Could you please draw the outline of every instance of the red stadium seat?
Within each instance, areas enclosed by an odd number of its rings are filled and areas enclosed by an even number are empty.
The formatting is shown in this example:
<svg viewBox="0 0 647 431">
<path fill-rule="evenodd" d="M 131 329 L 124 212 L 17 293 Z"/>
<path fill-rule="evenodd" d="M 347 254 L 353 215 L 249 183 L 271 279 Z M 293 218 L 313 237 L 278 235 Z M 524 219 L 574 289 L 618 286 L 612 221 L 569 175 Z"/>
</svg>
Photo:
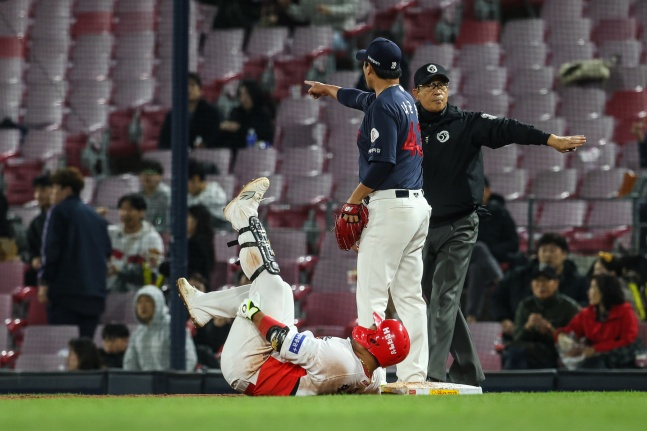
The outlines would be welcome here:
<svg viewBox="0 0 647 431">
<path fill-rule="evenodd" d="M 76 21 L 71 29 L 71 34 L 73 38 L 76 38 L 83 35 L 106 33 L 112 33 L 113 29 L 113 14 L 108 12 L 95 11 L 97 12 L 84 12 L 76 14 Z"/>
<path fill-rule="evenodd" d="M 469 44 L 475 44 L 498 43 L 500 30 L 500 25 L 498 21 L 469 21 L 463 21 L 456 43 L 460 47 Z"/>
<path fill-rule="evenodd" d="M 606 113 L 614 117 L 619 120 L 630 120 L 639 118 L 645 116 L 647 113 L 647 91 L 642 90 L 636 91 L 618 91 L 613 94 L 606 105 Z"/>
</svg>

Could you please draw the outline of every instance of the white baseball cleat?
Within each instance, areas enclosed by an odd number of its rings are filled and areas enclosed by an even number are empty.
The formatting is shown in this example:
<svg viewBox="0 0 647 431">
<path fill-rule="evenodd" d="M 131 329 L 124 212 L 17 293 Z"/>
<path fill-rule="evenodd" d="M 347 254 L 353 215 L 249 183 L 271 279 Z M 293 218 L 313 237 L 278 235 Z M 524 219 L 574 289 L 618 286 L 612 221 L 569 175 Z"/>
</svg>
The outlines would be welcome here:
<svg viewBox="0 0 647 431">
<path fill-rule="evenodd" d="M 238 196 L 231 201 L 223 210 L 225 218 L 231 223 L 233 228 L 237 231 L 249 224 L 249 218 L 253 216 L 258 216 L 258 206 L 269 187 L 270 183 L 269 179 L 264 177 L 253 180 L 244 186 Z"/>
<path fill-rule="evenodd" d="M 211 320 L 211 316 L 207 313 L 192 307 L 195 299 L 205 294 L 194 287 L 184 278 L 177 279 L 178 290 L 192 320 L 197 327 L 203 327 Z"/>
</svg>

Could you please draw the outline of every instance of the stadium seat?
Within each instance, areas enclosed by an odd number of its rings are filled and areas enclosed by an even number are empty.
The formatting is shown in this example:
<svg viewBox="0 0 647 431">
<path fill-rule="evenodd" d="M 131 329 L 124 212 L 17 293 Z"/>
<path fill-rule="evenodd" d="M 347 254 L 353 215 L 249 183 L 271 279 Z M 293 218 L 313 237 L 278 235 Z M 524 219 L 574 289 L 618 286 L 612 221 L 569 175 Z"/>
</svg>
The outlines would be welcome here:
<svg viewBox="0 0 647 431">
<path fill-rule="evenodd" d="M 531 124 L 540 130 L 560 136 L 564 135 L 567 129 L 566 122 L 564 118 L 560 117 L 553 117 L 548 119 L 542 120 L 533 121 Z"/>
<path fill-rule="evenodd" d="M 613 94 L 606 104 L 606 113 L 620 120 L 626 119 L 631 120 L 639 118 L 642 114 L 647 111 L 647 92 L 642 89 L 638 91 L 618 91 Z"/>
<path fill-rule="evenodd" d="M 497 371 L 501 370 L 501 358 L 496 349 L 497 343 L 501 338 L 501 325 L 497 322 L 477 322 L 469 324 L 469 328 L 472 340 L 477 351 L 481 365 L 484 371 Z"/>
<path fill-rule="evenodd" d="M 647 67 L 644 65 L 640 65 L 636 67 L 617 66 L 612 69 L 611 74 L 606 86 L 606 90 L 610 93 L 621 90 L 628 90 L 635 91 L 647 86 Z"/>
<path fill-rule="evenodd" d="M 608 41 L 631 41 L 635 40 L 638 34 L 638 24 L 634 18 L 627 18 L 623 19 L 605 19 L 600 21 L 593 31 L 591 39 L 599 45 Z"/>
<path fill-rule="evenodd" d="M 527 170 L 529 181 L 533 181 L 540 172 L 547 170 L 557 171 L 565 168 L 568 160 L 566 154 L 560 153 L 551 148 L 544 146 L 528 145 L 523 147 L 522 158 L 523 160 L 521 166 Z"/>
<path fill-rule="evenodd" d="M 73 64 L 69 72 L 68 77 L 69 81 L 98 80 L 103 80 L 108 77 L 111 65 L 111 56 L 109 52 L 107 53 L 97 53 L 91 57 L 86 57 L 87 53 L 79 54 L 78 56 L 73 53 L 72 60 Z"/>
<path fill-rule="evenodd" d="M 25 328 L 24 339 L 21 350 L 21 354 L 56 354 L 63 350 L 67 350 L 69 340 L 79 336 L 79 331 L 78 326 L 68 325 L 30 325 Z"/>
<path fill-rule="evenodd" d="M 503 28 L 501 38 L 501 44 L 505 49 L 507 54 L 508 49 L 520 46 L 524 48 L 530 46 L 543 44 L 546 29 L 544 20 L 535 18 L 533 19 L 521 19 L 508 21 Z"/>
<path fill-rule="evenodd" d="M 565 199 L 575 195 L 577 188 L 577 171 L 571 168 L 557 171 L 547 170 L 536 174 L 535 179 L 531 182 L 530 193 L 538 199 Z"/>
<path fill-rule="evenodd" d="M 294 124 L 313 124 L 319 119 L 319 114 L 320 104 L 316 101 L 309 98 L 304 98 L 300 99 L 288 99 L 283 101 L 279 106 L 275 121 L 277 126 L 284 126 Z"/>
<path fill-rule="evenodd" d="M 207 86 L 219 81 L 219 85 L 228 80 L 238 78 L 242 75 L 244 59 L 243 54 L 244 29 L 232 29 L 230 30 L 221 30 L 213 31 L 207 34 L 203 50 L 203 54 L 205 61 L 202 67 L 202 78 Z"/>
<path fill-rule="evenodd" d="M 472 73 L 478 73 L 488 67 L 495 66 L 499 66 L 501 58 L 501 48 L 499 44 L 495 42 L 479 45 L 472 44 L 463 46 L 460 51 L 459 56 L 456 62 L 456 66 L 464 71 L 465 75 Z"/>
<path fill-rule="evenodd" d="M 512 144 L 496 149 L 492 149 L 488 147 L 482 147 L 484 166 L 484 171 L 487 176 L 493 173 L 504 172 L 511 172 L 517 168 L 520 153 L 519 146 Z"/>
<path fill-rule="evenodd" d="M 0 59 L 0 82 L 14 83 L 22 80 L 23 72 L 25 68 L 25 64 L 23 59 L 19 57 L 12 57 Z"/>
<path fill-rule="evenodd" d="M 258 177 L 270 175 L 275 172 L 277 163 L 278 153 L 274 148 L 261 149 L 257 148 L 252 148 L 238 151 L 233 168 L 233 172 L 239 180 L 244 183 Z"/>
<path fill-rule="evenodd" d="M 577 169 L 581 176 L 594 169 L 608 169 L 616 167 L 616 161 L 619 154 L 619 150 L 616 144 L 610 142 L 603 145 L 587 145 L 586 147 L 578 149 L 577 153 L 573 154 L 571 166 L 576 169 Z"/>
<path fill-rule="evenodd" d="M 315 125 L 303 124 L 296 124 L 284 126 L 279 130 L 280 134 L 280 139 L 278 142 L 275 138 L 274 145 L 278 147 L 283 151 L 289 151 L 290 148 L 298 147 L 319 146 L 323 146 L 326 135 L 326 128 L 325 124 L 319 123 Z"/>
<path fill-rule="evenodd" d="M 353 192 L 357 186 L 359 181 L 358 176 L 355 172 L 354 174 L 341 175 L 338 177 L 333 176 L 335 186 L 334 188 L 334 192 L 332 196 L 332 200 L 335 204 L 340 206 L 346 202 Z"/>
<path fill-rule="evenodd" d="M 9 36 L 7 37 L 0 37 L 0 58 L 10 58 L 15 57 L 24 58 L 25 52 L 24 40 L 21 38 Z"/>
<path fill-rule="evenodd" d="M 543 203 L 540 215 L 536 225 L 537 230 L 536 233 L 549 232 L 557 232 L 567 237 L 578 228 L 581 228 L 584 224 L 588 208 L 587 202 L 583 200 L 564 200 L 566 201 L 547 202 Z"/>
<path fill-rule="evenodd" d="M 554 69 L 550 65 L 535 69 L 528 69 L 512 74 L 508 91 L 513 97 L 522 97 L 528 94 L 546 94 L 553 89 L 554 79 Z"/>
<path fill-rule="evenodd" d="M 580 191 L 579 196 L 583 198 L 614 198 L 625 194 L 630 191 L 636 179 L 635 173 L 627 168 L 612 168 L 608 169 L 591 170 L 587 173 L 583 181 L 582 187 Z"/>
<path fill-rule="evenodd" d="M 247 44 L 246 51 L 248 58 L 244 65 L 244 75 L 254 79 L 260 79 L 267 66 L 268 60 L 284 52 L 288 35 L 288 31 L 287 27 L 273 27 L 269 28 L 255 27 L 250 36 Z"/>
<path fill-rule="evenodd" d="M 79 1 L 74 4 L 73 10 L 75 14 L 86 12 L 97 12 L 95 11 L 111 12 L 114 10 L 115 4 L 118 0 L 82 0 L 84 1 Z M 117 2 L 121 4 L 121 1 Z"/>
<path fill-rule="evenodd" d="M 512 46 L 506 49 L 505 56 L 503 64 L 507 67 L 510 73 L 517 70 L 534 69 L 538 69 L 544 67 L 546 63 L 548 55 L 548 46 L 542 43 L 537 45 L 524 46 L 520 45 L 516 46 Z"/>
<path fill-rule="evenodd" d="M 444 44 L 428 44 L 417 46 L 410 63 L 410 70 L 415 71 L 426 63 L 433 62 L 439 64 L 449 70 L 453 68 L 455 56 L 458 53 L 453 44 L 446 43 Z M 413 76 L 411 76 L 410 82 L 408 87 L 413 89 Z"/>
<path fill-rule="evenodd" d="M 287 190 L 285 198 L 285 203 L 292 205 L 312 205 L 329 199 L 332 195 L 332 176 L 329 172 L 317 176 L 297 177 L 292 177 L 290 182 L 287 185 Z"/>
<path fill-rule="evenodd" d="M 547 40 L 549 46 L 555 50 L 554 46 L 573 44 L 582 44 L 590 41 L 591 39 L 592 22 L 587 18 L 581 18 L 577 19 L 564 19 L 552 22 L 548 24 L 548 30 L 549 32 Z M 574 61 L 579 58 L 573 58 Z"/>
<path fill-rule="evenodd" d="M 19 121 L 21 103 L 23 95 L 23 90 L 24 88 L 22 82 L 18 82 L 14 83 L 0 83 L 0 92 L 3 96 L 0 100 L 0 118 L 10 118 L 15 121 Z"/>
<path fill-rule="evenodd" d="M 601 115 L 597 117 L 585 118 L 569 119 L 568 126 L 569 133 L 572 135 L 581 134 L 587 137 L 587 144 L 599 145 L 611 142 L 614 131 L 614 120 L 611 116 Z"/>
<path fill-rule="evenodd" d="M 134 78 L 126 81 L 114 81 L 114 88 L 115 88 L 112 99 L 114 106 L 118 109 L 130 109 L 139 107 L 151 103 L 154 97 L 156 82 L 153 78 L 139 79 Z"/>
<path fill-rule="evenodd" d="M 230 166 L 232 159 L 232 151 L 228 148 L 216 148 L 212 149 L 206 148 L 198 148 L 191 151 L 190 157 L 205 162 L 214 164 L 217 168 L 220 175 L 227 175 L 230 171 Z"/>
<path fill-rule="evenodd" d="M 510 115 L 511 117 L 523 122 L 532 123 L 536 121 L 555 117 L 558 97 L 553 91 L 543 94 L 526 95 L 520 100 L 516 100 L 512 107 Z"/>
<path fill-rule="evenodd" d="M 338 248 L 337 242 L 334 233 L 326 233 L 322 244 L 321 257 L 316 265 L 311 284 L 313 292 L 356 292 L 357 278 L 356 274 L 357 266 L 357 260 L 348 255 L 355 252 L 349 251 L 343 251 Z"/>
<path fill-rule="evenodd" d="M 490 188 L 494 193 L 502 195 L 506 201 L 511 201 L 525 197 L 528 180 L 528 175 L 525 169 L 516 169 L 506 172 L 493 172 L 487 175 L 490 183 Z"/>
<path fill-rule="evenodd" d="M 311 269 L 317 258 L 309 255 L 308 250 L 308 233 L 304 230 L 300 228 L 281 228 L 271 227 L 268 232 L 272 248 L 275 254 L 281 270 L 281 276 L 286 283 L 291 284 L 298 284 L 307 281 L 308 273 Z"/>
<path fill-rule="evenodd" d="M 602 0 L 590 0 L 587 10 L 586 15 L 595 21 L 599 21 L 607 19 L 624 18 L 628 18 L 632 1 L 628 0 L 616 0 L 612 1 Z"/>
<path fill-rule="evenodd" d="M 326 156 L 326 151 L 320 146 L 313 145 L 308 147 L 298 147 L 292 148 L 282 154 L 281 167 L 280 172 L 286 179 L 290 185 L 293 178 L 298 177 L 319 175 L 323 171 L 324 163 Z"/>
<path fill-rule="evenodd" d="M 589 88 L 567 87 L 561 93 L 561 103 L 560 114 L 569 121 L 577 119 L 591 118 L 595 119 L 604 113 L 606 99 L 606 95 L 603 90 L 595 88 Z"/>
<path fill-rule="evenodd" d="M 5 36 L 14 36 L 25 37 L 29 23 L 30 6 L 31 0 L 14 0 L 9 2 L 3 2 L 0 6 L 0 16 L 2 16 L 2 20 L 0 23 L 0 35 Z"/>
<path fill-rule="evenodd" d="M 641 41 L 630 39 L 624 40 L 605 40 L 600 44 L 598 46 L 598 54 L 600 58 L 609 59 L 616 55 L 620 55 L 618 66 L 627 67 L 638 67 L 640 64 L 642 45 Z"/>
<path fill-rule="evenodd" d="M 565 2 L 562 0 L 545 0 L 541 9 L 540 15 L 545 21 L 549 23 L 555 20 L 580 18 L 583 16 L 584 0 L 572 0 Z"/>
<path fill-rule="evenodd" d="M 156 16 L 154 11 L 134 11 L 132 12 L 123 12 L 116 15 L 116 21 L 114 25 L 114 32 L 118 37 L 129 34 L 145 31 L 154 31 L 156 27 Z"/>
<path fill-rule="evenodd" d="M 478 44 L 497 43 L 499 39 L 500 25 L 498 21 L 480 21 L 464 20 L 461 25 L 456 42 L 457 46 L 462 47 L 471 44 Z"/>
<path fill-rule="evenodd" d="M 6 335 L 6 329 L 2 323 L 4 323 L 6 319 L 10 319 L 12 316 L 12 299 L 10 293 L 0 293 L 0 331 Z M 2 340 L 2 336 L 0 333 L 0 350 L 3 350 Z M 6 337 L 4 341 L 6 342 Z"/>
<path fill-rule="evenodd" d="M 115 42 L 114 55 L 118 62 L 121 60 L 128 59 L 131 61 L 142 58 L 153 58 L 155 55 L 155 46 L 156 36 L 153 31 L 143 31 L 141 32 L 133 33 L 119 37 Z M 168 78 L 170 79 L 170 74 Z"/>
<path fill-rule="evenodd" d="M 558 70 L 564 64 L 574 61 L 574 59 L 583 60 L 588 60 L 594 58 L 595 48 L 595 44 L 592 42 L 586 42 L 582 43 L 575 42 L 571 43 L 557 43 L 551 46 L 550 64 Z"/>
<path fill-rule="evenodd" d="M 11 347 L 10 345 L 8 332 L 7 332 L 6 328 L 2 327 L 0 327 L 0 352 L 7 351 L 9 351 Z"/>
<path fill-rule="evenodd" d="M 333 38 L 334 33 L 332 28 L 328 26 L 301 26 L 295 28 L 292 44 L 290 46 L 290 55 L 297 61 L 305 61 L 309 63 L 315 58 L 332 52 Z"/>
<path fill-rule="evenodd" d="M 592 202 L 590 211 L 585 228 L 579 229 L 569 237 L 569 248 L 574 252 L 590 254 L 596 254 L 601 250 L 610 250 L 614 249 L 616 240 L 621 237 L 631 232 L 631 227 L 633 223 L 633 203 L 629 200 L 598 200 Z"/>
<path fill-rule="evenodd" d="M 67 370 L 67 355 L 59 354 L 27 354 L 21 353 L 16 360 L 14 369 L 17 371 L 26 372 L 62 372 Z"/>
<path fill-rule="evenodd" d="M 100 318 L 100 322 L 104 324 L 109 323 L 113 323 L 134 324 L 138 323 L 134 313 L 134 304 L 133 299 L 135 295 L 134 292 L 120 293 L 122 292 L 110 292 L 106 297 L 106 307 Z"/>
<path fill-rule="evenodd" d="M 129 174 L 124 174 L 122 175 L 106 177 L 99 181 L 93 202 L 93 206 L 102 206 L 110 208 L 116 208 L 118 199 L 123 195 L 130 193 L 135 193 L 139 191 L 139 181 L 137 176 Z"/>
<path fill-rule="evenodd" d="M 347 328 L 350 322 L 357 318 L 357 314 L 355 293 L 349 292 L 312 292 L 308 297 L 304 305 L 303 310 L 305 314 L 305 321 L 304 330 L 310 330 L 316 336 L 329 336 L 348 337 Z"/>
<path fill-rule="evenodd" d="M 498 117 L 504 117 L 508 116 L 510 101 L 510 96 L 506 93 L 502 93 L 497 95 L 473 96 L 464 99 L 463 103 L 465 108 L 472 111 L 480 111 Z"/>
<path fill-rule="evenodd" d="M 436 41 L 435 32 L 429 29 L 435 29 L 437 23 L 441 18 L 441 13 L 440 9 L 424 9 L 420 7 L 411 7 L 404 12 L 403 16 L 404 36 L 402 48 L 405 53 L 413 53 L 417 47 L 427 43 L 432 43 Z"/>
<path fill-rule="evenodd" d="M 0 132 L 0 162 L 5 161 L 9 158 L 15 156 L 19 152 L 21 136 L 19 130 L 15 129 L 2 129 Z"/>
<path fill-rule="evenodd" d="M 469 96 L 487 95 L 494 94 L 492 95 L 502 94 L 505 90 L 508 77 L 507 69 L 503 67 L 492 67 L 481 71 L 480 73 L 468 75 L 465 79 L 463 85 L 463 92 L 469 99 Z"/>
<path fill-rule="evenodd" d="M 80 12 L 75 15 L 76 20 L 75 21 L 71 28 L 71 34 L 74 39 L 84 35 L 107 33 L 112 33 L 113 29 L 113 16 L 111 12 L 103 12 L 98 11 L 94 12 Z"/>
</svg>

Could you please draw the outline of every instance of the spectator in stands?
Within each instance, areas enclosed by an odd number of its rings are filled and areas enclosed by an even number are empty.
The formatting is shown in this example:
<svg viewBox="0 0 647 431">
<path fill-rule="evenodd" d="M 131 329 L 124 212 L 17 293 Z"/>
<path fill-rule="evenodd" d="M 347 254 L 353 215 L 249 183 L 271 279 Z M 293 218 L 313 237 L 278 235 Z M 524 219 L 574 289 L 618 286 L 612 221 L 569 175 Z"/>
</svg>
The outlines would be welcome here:
<svg viewBox="0 0 647 431">
<path fill-rule="evenodd" d="M 647 141 L 645 138 L 645 126 L 647 123 L 647 121 L 642 121 L 634 122 L 631 128 L 631 132 L 636 136 L 638 143 L 640 166 L 642 168 L 647 168 Z"/>
<path fill-rule="evenodd" d="M 249 80 L 243 80 L 238 88 L 238 97 L 239 105 L 232 109 L 227 120 L 220 123 L 220 127 L 219 146 L 231 148 L 233 151 L 246 148 L 247 143 L 246 139 L 249 132 L 253 130 L 256 135 L 258 141 L 263 141 L 267 143 L 271 143 L 274 137 L 273 114 L 274 110 L 260 86 L 256 82 Z"/>
<path fill-rule="evenodd" d="M 194 159 L 190 159 L 188 169 L 188 206 L 199 205 L 205 206 L 210 212 L 212 219 L 212 225 L 217 228 L 221 226 L 226 226 L 226 222 L 223 214 L 223 210 L 227 202 L 226 194 L 222 187 L 215 181 L 207 181 L 206 176 L 206 168 L 204 164 Z"/>
<path fill-rule="evenodd" d="M 47 304 L 48 324 L 67 324 L 78 325 L 81 336 L 92 338 L 101 314 L 105 309 L 106 281 L 108 261 L 112 251 L 106 220 L 80 199 L 80 193 L 84 186 L 83 175 L 76 167 L 68 167 L 57 170 L 52 176 L 52 200 L 53 208 L 49 211 L 43 234 L 42 266 L 39 272 L 38 300 Z"/>
<path fill-rule="evenodd" d="M 171 192 L 169 186 L 162 182 L 164 170 L 162 166 L 158 161 L 149 159 L 143 159 L 140 164 L 139 177 L 141 192 L 147 204 L 146 219 L 157 231 L 161 235 L 169 233 Z"/>
<path fill-rule="evenodd" d="M 11 260 L 17 256 L 17 246 L 15 240 L 15 230 L 8 216 L 9 212 L 9 204 L 3 190 L 0 188 L 0 261 Z"/>
<path fill-rule="evenodd" d="M 129 342 L 130 332 L 126 325 L 118 323 L 111 323 L 104 326 L 101 334 L 102 340 L 102 348 L 99 349 L 99 354 L 105 368 L 123 368 L 123 360 Z"/>
<path fill-rule="evenodd" d="M 531 293 L 531 286 L 532 274 L 540 265 L 549 264 L 555 269 L 559 278 L 560 293 L 569 297 L 581 305 L 586 305 L 588 299 L 586 293 L 588 288 L 586 278 L 579 274 L 577 267 L 574 262 L 567 258 L 569 251 L 567 241 L 563 236 L 556 233 L 546 233 L 537 241 L 537 257 L 524 266 L 518 267 L 509 272 L 497 286 L 492 297 L 493 319 L 502 322 L 503 333 L 508 336 L 512 335 L 515 329 L 515 324 L 512 319 L 519 303 Z"/>
<path fill-rule="evenodd" d="M 254 27 L 261 17 L 263 2 L 256 0 L 197 0 L 201 3 L 217 7 L 217 12 L 213 20 L 212 29 L 245 28 L 245 41 L 244 46 L 246 47 L 249 36 Z"/>
<path fill-rule="evenodd" d="M 347 49 L 347 44 L 343 36 L 344 31 L 348 30 L 355 26 L 356 22 L 356 12 L 358 4 L 358 0 L 301 0 L 297 3 L 294 3 L 290 0 L 277 0 L 280 5 L 287 8 L 287 14 L 297 21 L 304 22 L 308 22 L 312 25 L 317 26 L 332 26 L 334 33 L 333 48 L 337 51 L 343 51 Z"/>
<path fill-rule="evenodd" d="M 299 4 L 298 0 L 272 0 L 268 6 L 268 12 L 264 20 L 261 25 L 284 27 L 288 27 L 290 36 L 292 36 L 296 27 L 309 25 L 309 22 L 305 22 L 294 18 L 289 12 L 290 7 L 294 4 Z"/>
<path fill-rule="evenodd" d="M 197 353 L 198 363 L 208 368 L 220 368 L 219 360 L 220 352 L 226 340 L 232 325 L 233 319 L 216 316 L 203 327 L 196 327 L 193 339 Z M 206 279 L 199 274 L 195 273 L 188 278 L 189 282 L 195 287 L 202 292 L 207 292 L 207 288 Z M 242 284 L 249 284 L 248 278 L 246 283 Z"/>
<path fill-rule="evenodd" d="M 524 260 L 519 251 L 519 242 L 516 230 L 516 224 L 505 207 L 505 201 L 503 197 L 497 194 L 492 194 L 488 179 L 484 176 L 483 206 L 489 211 L 490 216 L 480 220 L 479 225 L 477 240 L 474 246 L 468 268 L 465 286 L 467 293 L 467 300 L 465 313 L 467 322 L 471 323 L 482 318 L 488 320 L 489 316 L 482 316 L 490 307 L 483 307 L 488 289 L 494 288 L 503 277 L 500 263 L 506 265 Z"/>
<path fill-rule="evenodd" d="M 162 371 L 170 369 L 170 328 L 171 318 L 161 290 L 154 285 L 147 285 L 138 290 L 134 299 L 134 306 L 136 317 L 140 323 L 131 335 L 124 359 L 124 370 L 135 371 Z M 197 362 L 195 347 L 188 330 L 185 343 L 186 367 L 187 372 L 193 370 Z"/>
<path fill-rule="evenodd" d="M 211 272 L 215 264 L 214 239 L 214 232 L 211 225 L 211 216 L 209 211 L 204 205 L 193 205 L 188 208 L 187 225 L 188 249 L 187 269 L 189 274 L 199 273 L 205 280 L 206 286 L 210 286 L 209 280 Z"/>
<path fill-rule="evenodd" d="M 102 368 L 102 364 L 98 349 L 91 338 L 81 337 L 70 340 L 68 345 L 69 349 L 67 360 L 67 367 L 68 371 L 98 370 Z"/>
<path fill-rule="evenodd" d="M 29 286 L 33 286 L 37 285 L 37 277 L 41 264 L 42 235 L 48 211 L 51 206 L 52 186 L 50 175 L 47 173 L 37 177 L 31 182 L 34 189 L 34 196 L 40 208 L 40 214 L 30 222 L 27 231 L 27 241 L 26 260 L 29 265 L 29 269 L 25 272 L 25 285 Z"/>
<path fill-rule="evenodd" d="M 597 257 L 588 273 L 588 279 L 592 280 L 594 276 L 605 274 L 612 275 L 618 278 L 625 299 L 632 307 L 640 319 L 642 314 L 645 315 L 640 289 L 636 283 L 629 284 L 623 277 L 623 267 L 621 259 L 608 252 L 599 252 Z M 590 287 L 589 289 L 589 301 L 590 299 Z"/>
<path fill-rule="evenodd" d="M 559 345 L 564 345 L 567 338 L 578 340 L 584 339 L 582 343 L 577 342 L 574 349 L 566 349 L 564 354 L 570 357 L 583 355 L 585 359 L 580 363 L 579 368 L 635 368 L 635 360 L 637 352 L 642 349 L 642 343 L 638 338 L 638 321 L 630 304 L 625 301 L 621 285 L 617 277 L 609 274 L 600 274 L 593 277 L 588 292 L 590 305 L 582 310 L 565 326 L 558 329 L 555 333 L 555 339 Z"/>
<path fill-rule="evenodd" d="M 516 310 L 513 339 L 505 348 L 503 352 L 503 368 L 508 370 L 519 369 L 557 368 L 558 355 L 553 340 L 555 329 L 563 326 L 573 318 L 579 311 L 579 305 L 570 298 L 559 293 L 558 288 L 560 284 L 559 277 L 555 268 L 546 263 L 534 268 L 531 277 L 532 295 L 522 300 Z"/>
<path fill-rule="evenodd" d="M 160 235 L 145 218 L 147 207 L 146 202 L 142 195 L 133 193 L 122 196 L 118 202 L 118 210 L 121 223 L 117 225 L 110 225 L 108 229 L 112 245 L 112 255 L 108 268 L 108 290 L 117 292 L 134 291 L 144 284 L 154 284 L 158 273 L 158 268 L 164 255 L 164 244 Z"/>
<path fill-rule="evenodd" d="M 217 146 L 217 138 L 219 130 L 218 126 L 222 120 L 222 116 L 219 110 L 210 104 L 202 98 L 202 85 L 200 77 L 195 73 L 189 73 L 188 82 L 189 133 L 189 142 L 188 144 L 191 149 L 198 148 L 213 148 Z M 171 111 L 166 115 L 159 137 L 158 147 L 161 149 L 170 149 L 172 136 L 171 123 Z"/>
</svg>

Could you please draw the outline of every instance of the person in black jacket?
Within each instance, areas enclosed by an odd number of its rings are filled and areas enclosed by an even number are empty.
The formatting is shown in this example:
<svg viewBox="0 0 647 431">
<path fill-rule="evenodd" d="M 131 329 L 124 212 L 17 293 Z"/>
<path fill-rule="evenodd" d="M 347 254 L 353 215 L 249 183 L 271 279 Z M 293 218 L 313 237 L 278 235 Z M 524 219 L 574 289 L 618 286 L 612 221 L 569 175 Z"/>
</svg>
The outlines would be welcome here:
<svg viewBox="0 0 647 431">
<path fill-rule="evenodd" d="M 492 312 L 494 320 L 502 322 L 503 335 L 513 335 L 515 327 L 513 322 L 516 310 L 520 302 L 532 293 L 531 288 L 532 273 L 540 266 L 547 264 L 555 268 L 558 276 L 560 293 L 569 297 L 582 306 L 588 305 L 588 297 L 587 293 L 589 285 L 586 278 L 579 273 L 576 264 L 567 258 L 569 250 L 567 241 L 563 236 L 556 233 L 545 233 L 537 242 L 537 258 L 532 260 L 527 265 L 511 270 L 497 286 L 492 297 Z"/>
<path fill-rule="evenodd" d="M 586 142 L 585 136 L 571 136 L 561 137 L 546 133 L 512 119 L 495 117 L 485 113 L 464 111 L 447 103 L 449 79 L 446 70 L 440 65 L 429 62 L 415 72 L 413 94 L 417 102 L 422 137 L 423 153 L 424 194 L 432 208 L 431 220 L 424 254 L 425 270 L 422 285 L 428 299 L 429 351 L 428 379 L 445 382 L 447 357 L 450 352 L 455 359 L 449 371 L 451 382 L 478 385 L 485 378 L 465 320 L 459 308 L 461 294 L 471 253 L 478 234 L 479 219 L 477 212 L 483 201 L 484 178 L 481 146 L 497 148 L 513 143 L 532 145 L 547 145 L 561 152 L 574 151 Z"/>
<path fill-rule="evenodd" d="M 257 137 L 257 141 L 263 141 L 267 143 L 271 143 L 274 137 L 273 110 L 271 105 L 259 85 L 255 81 L 246 80 L 241 82 L 238 88 L 238 96 L 239 106 L 232 109 L 227 120 L 220 123 L 220 135 L 219 137 L 220 145 L 236 150 L 245 148 L 247 144 L 246 139 L 248 133 L 253 130 Z"/>
<path fill-rule="evenodd" d="M 202 98 L 202 85 L 200 77 L 195 73 L 188 73 L 188 94 L 189 120 L 189 147 L 193 149 L 196 148 L 215 148 L 219 146 L 218 141 L 219 125 L 222 120 L 222 116 L 219 110 L 210 104 Z M 172 130 L 171 125 L 171 112 L 169 112 L 166 117 L 159 135 L 158 149 L 171 149 Z"/>
<path fill-rule="evenodd" d="M 39 274 L 38 300 L 47 304 L 48 323 L 62 325 L 78 325 L 80 336 L 92 339 L 101 314 L 105 307 L 107 267 L 112 248 L 105 219 L 79 198 L 84 185 L 83 175 L 76 167 L 66 167 L 58 170 L 52 177 L 53 188 L 52 207 L 46 220 L 43 235 L 42 265 Z"/>
<path fill-rule="evenodd" d="M 52 183 L 49 174 L 47 173 L 37 177 L 31 182 L 34 189 L 34 196 L 41 210 L 38 216 L 31 221 L 27 229 L 27 243 L 26 260 L 29 265 L 29 269 L 25 273 L 25 286 L 33 286 L 37 285 L 37 275 L 41 265 L 42 235 L 48 211 L 51 206 Z"/>
<path fill-rule="evenodd" d="M 469 324 L 484 317 L 487 321 L 489 317 L 488 308 L 485 304 L 488 289 L 493 288 L 503 277 L 502 264 L 510 266 L 526 261 L 519 251 L 519 240 L 516 228 L 516 224 L 507 210 L 503 196 L 491 192 L 488 178 L 484 177 L 483 205 L 491 215 L 479 221 L 479 227 L 477 240 L 474 246 L 468 268 L 467 276 L 464 288 L 467 290 L 467 300 L 464 314 Z"/>
<path fill-rule="evenodd" d="M 205 285 L 210 287 L 209 283 L 211 272 L 215 264 L 214 241 L 214 233 L 211 224 L 211 215 L 208 209 L 202 205 L 193 205 L 188 208 L 187 223 L 188 249 L 187 269 L 189 274 L 199 273 L 206 280 Z"/>
</svg>

